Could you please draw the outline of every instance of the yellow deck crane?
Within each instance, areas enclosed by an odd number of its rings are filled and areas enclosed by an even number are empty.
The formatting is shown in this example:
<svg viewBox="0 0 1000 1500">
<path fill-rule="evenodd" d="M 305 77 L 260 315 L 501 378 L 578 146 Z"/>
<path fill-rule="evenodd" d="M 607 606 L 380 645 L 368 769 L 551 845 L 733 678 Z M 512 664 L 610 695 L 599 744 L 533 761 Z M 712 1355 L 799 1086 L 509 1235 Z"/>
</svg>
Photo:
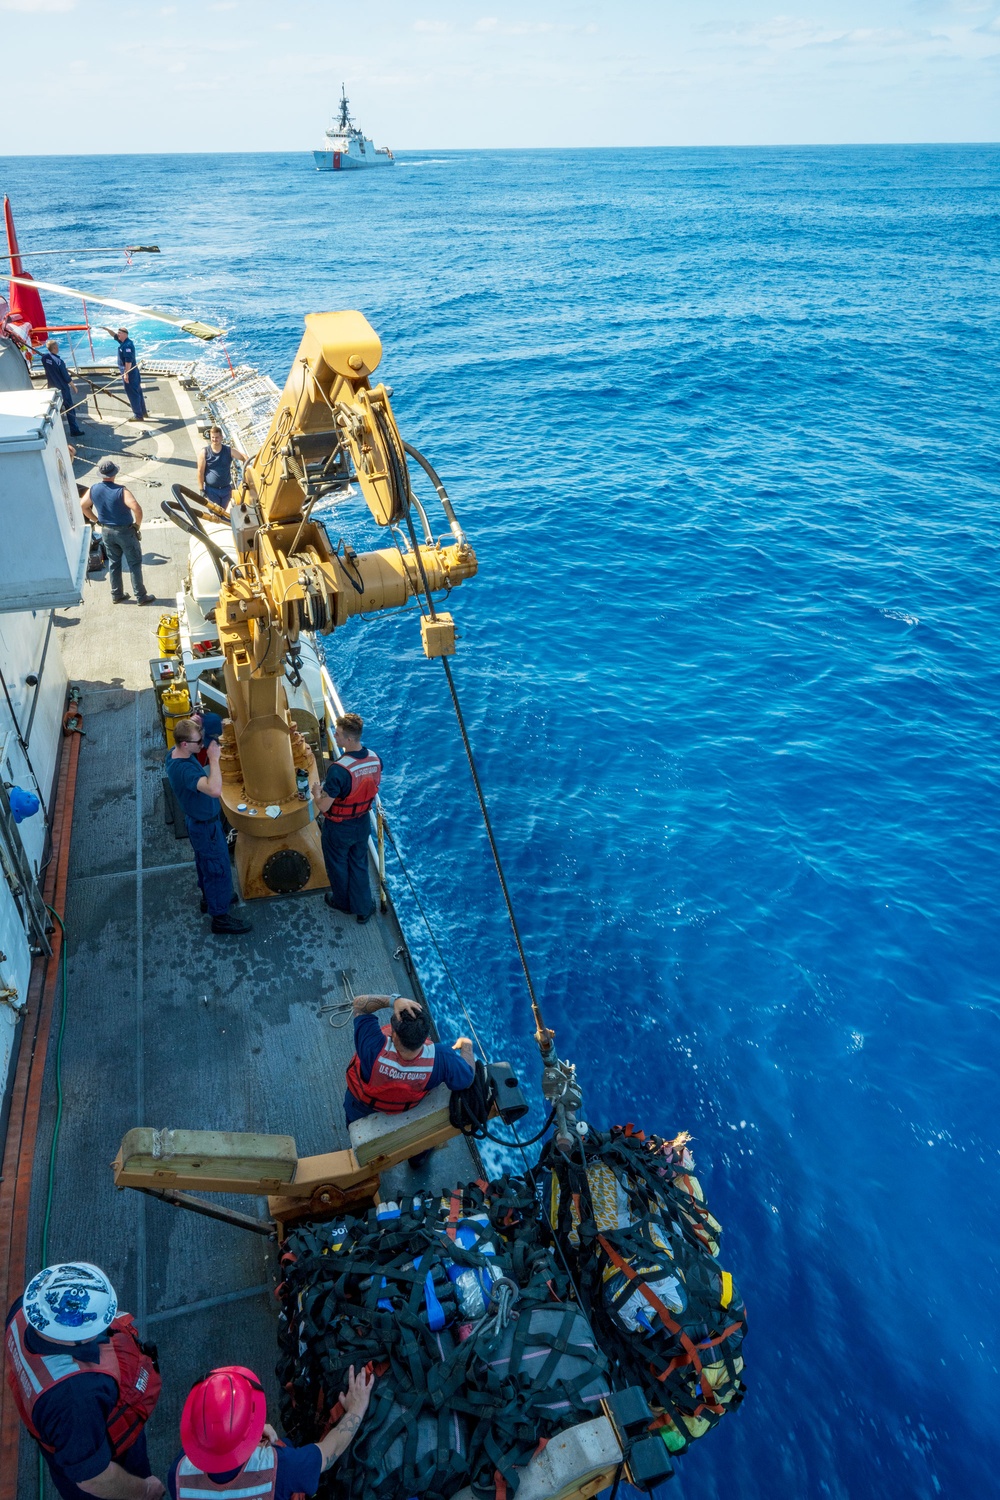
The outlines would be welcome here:
<svg viewBox="0 0 1000 1500">
<path fill-rule="evenodd" d="M 353 616 L 401 606 L 413 595 L 451 588 L 477 573 L 477 559 L 446 501 L 452 540 L 442 545 L 425 526 L 425 541 L 418 543 L 409 513 L 413 502 L 405 454 L 416 452 L 403 442 L 390 404 L 391 392 L 383 383 L 370 384 L 383 352 L 377 335 L 360 312 L 344 311 L 306 315 L 306 330 L 265 441 L 248 466 L 230 512 L 238 560 L 225 568 L 216 613 L 230 714 L 222 742 L 223 808 L 237 834 L 235 867 L 246 899 L 326 886 L 318 827 L 295 774 L 310 767 L 310 755 L 289 714 L 283 683 L 287 669 L 295 673 L 299 632 L 330 633 Z M 348 545 L 333 547 L 323 525 L 311 517 L 316 502 L 345 488 L 355 477 L 374 519 L 383 528 L 405 524 L 410 540 L 376 552 L 356 553 Z M 453 617 L 438 611 L 422 618 L 422 645 L 429 658 L 454 652 Z"/>
</svg>

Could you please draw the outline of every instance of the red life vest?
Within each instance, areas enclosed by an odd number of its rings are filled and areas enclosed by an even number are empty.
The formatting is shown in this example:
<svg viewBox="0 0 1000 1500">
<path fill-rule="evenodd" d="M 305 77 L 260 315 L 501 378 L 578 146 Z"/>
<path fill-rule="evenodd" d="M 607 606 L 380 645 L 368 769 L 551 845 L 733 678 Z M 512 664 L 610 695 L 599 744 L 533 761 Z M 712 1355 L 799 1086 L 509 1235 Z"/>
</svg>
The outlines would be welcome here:
<svg viewBox="0 0 1000 1500">
<path fill-rule="evenodd" d="M 332 822 L 344 822 L 368 815 L 378 793 L 383 765 L 376 753 L 367 750 L 357 758 L 349 754 L 342 757 L 336 764 L 351 776 L 351 788 L 344 796 L 336 798 L 326 812 L 325 817 Z"/>
<path fill-rule="evenodd" d="M 277 1456 L 274 1448 L 269 1443 L 261 1443 L 234 1477 L 223 1483 L 216 1482 L 196 1467 L 184 1454 L 176 1468 L 175 1484 L 177 1500 L 195 1500 L 199 1497 L 235 1493 L 250 1500 L 272 1500 L 276 1492 L 277 1476 Z"/>
<path fill-rule="evenodd" d="M 107 1419 L 107 1436 L 115 1458 L 127 1451 L 135 1441 L 155 1407 L 161 1388 L 161 1379 L 150 1356 L 144 1353 L 131 1314 L 122 1314 L 115 1318 L 108 1329 L 108 1339 L 99 1345 L 100 1357 L 97 1363 L 82 1361 L 74 1356 L 74 1345 L 65 1345 L 65 1352 L 38 1354 L 27 1348 L 24 1336 L 30 1325 L 19 1307 L 8 1324 L 6 1335 L 7 1379 L 20 1415 L 29 1432 L 48 1453 L 56 1451 L 42 1441 L 32 1418 L 35 1403 L 49 1388 L 81 1374 L 99 1373 L 111 1376 L 118 1388 L 118 1399 Z"/>
<path fill-rule="evenodd" d="M 381 1028 L 386 1040 L 372 1067 L 368 1082 L 362 1078 L 360 1060 L 356 1052 L 352 1058 L 346 1073 L 347 1089 L 360 1102 L 372 1106 L 381 1112 L 392 1113 L 403 1112 L 417 1105 L 426 1093 L 435 1059 L 435 1043 L 428 1041 L 416 1058 L 404 1060 L 397 1051 L 391 1027 L 387 1025 Z"/>
</svg>

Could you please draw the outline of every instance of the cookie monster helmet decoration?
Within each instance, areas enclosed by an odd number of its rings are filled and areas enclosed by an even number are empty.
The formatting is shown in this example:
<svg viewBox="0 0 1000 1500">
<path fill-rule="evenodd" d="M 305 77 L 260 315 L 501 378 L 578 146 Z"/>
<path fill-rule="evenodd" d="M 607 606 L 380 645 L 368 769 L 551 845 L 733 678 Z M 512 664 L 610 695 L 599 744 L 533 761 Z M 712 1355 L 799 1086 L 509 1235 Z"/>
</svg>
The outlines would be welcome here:
<svg viewBox="0 0 1000 1500">
<path fill-rule="evenodd" d="M 23 1296 L 23 1311 L 28 1322 L 42 1337 L 62 1343 L 81 1343 L 98 1337 L 104 1333 L 116 1316 L 118 1304 L 115 1290 L 102 1270 L 93 1264 L 79 1262 L 52 1265 L 39 1272 L 30 1282 Z"/>
</svg>

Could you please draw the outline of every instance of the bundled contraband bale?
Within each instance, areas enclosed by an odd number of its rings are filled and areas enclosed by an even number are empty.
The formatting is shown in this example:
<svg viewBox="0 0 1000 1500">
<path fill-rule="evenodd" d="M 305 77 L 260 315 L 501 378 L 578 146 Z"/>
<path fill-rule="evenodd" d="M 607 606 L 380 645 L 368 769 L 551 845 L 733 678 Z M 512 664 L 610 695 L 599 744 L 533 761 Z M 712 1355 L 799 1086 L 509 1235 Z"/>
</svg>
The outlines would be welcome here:
<svg viewBox="0 0 1000 1500">
<path fill-rule="evenodd" d="M 288 1240 L 283 1259 L 280 1378 L 284 1429 L 295 1442 L 315 1441 L 341 1415 L 335 1404 L 349 1368 L 370 1365 L 377 1377 L 370 1409 L 350 1450 L 323 1481 L 327 1493 L 350 1500 L 444 1500 L 469 1484 L 481 1500 L 516 1491 L 519 1472 L 546 1438 L 599 1414 L 601 1397 L 608 1391 L 607 1366 L 585 1314 L 570 1298 L 569 1280 L 554 1258 L 531 1186 L 505 1179 L 460 1188 L 443 1199 L 421 1198 L 333 1224 L 298 1229 Z"/>
<path fill-rule="evenodd" d="M 615 1384 L 641 1384 L 656 1415 L 654 1426 L 672 1452 L 681 1452 L 739 1404 L 744 1397 L 742 1344 L 746 1329 L 746 1311 L 732 1276 L 718 1262 L 721 1228 L 707 1208 L 685 1134 L 669 1142 L 628 1127 L 588 1133 L 580 1156 L 567 1157 L 550 1142 L 539 1165 L 547 1172 L 548 1219 L 569 1261 L 602 1348 L 611 1356 Z"/>
</svg>

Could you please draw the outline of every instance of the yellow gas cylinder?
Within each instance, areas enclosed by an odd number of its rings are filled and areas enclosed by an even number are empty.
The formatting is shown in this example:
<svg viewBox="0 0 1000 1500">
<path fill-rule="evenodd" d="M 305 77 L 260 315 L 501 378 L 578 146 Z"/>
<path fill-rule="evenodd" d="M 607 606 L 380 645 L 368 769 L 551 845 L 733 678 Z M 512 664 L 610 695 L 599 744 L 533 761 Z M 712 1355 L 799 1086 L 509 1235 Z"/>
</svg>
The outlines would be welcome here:
<svg viewBox="0 0 1000 1500">
<path fill-rule="evenodd" d="M 164 728 L 168 745 L 173 746 L 173 728 L 177 720 L 188 717 L 191 712 L 191 700 L 189 690 L 186 684 L 182 682 L 165 689 L 162 695 L 161 700 Z"/>
<path fill-rule="evenodd" d="M 167 657 L 179 655 L 180 649 L 180 641 L 179 622 L 177 614 L 164 614 L 160 618 L 157 634 L 160 657 Z"/>
</svg>

